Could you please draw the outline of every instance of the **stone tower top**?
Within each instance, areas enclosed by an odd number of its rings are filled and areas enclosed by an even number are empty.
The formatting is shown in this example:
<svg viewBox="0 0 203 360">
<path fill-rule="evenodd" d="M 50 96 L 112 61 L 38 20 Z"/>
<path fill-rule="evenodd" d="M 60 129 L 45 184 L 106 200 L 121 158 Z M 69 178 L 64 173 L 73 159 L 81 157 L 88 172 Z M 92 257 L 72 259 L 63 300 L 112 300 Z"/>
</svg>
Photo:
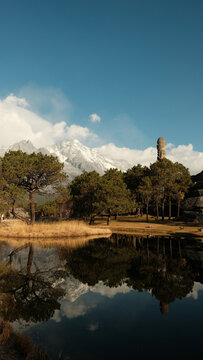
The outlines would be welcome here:
<svg viewBox="0 0 203 360">
<path fill-rule="evenodd" d="M 159 137 L 157 141 L 157 160 L 160 160 L 166 157 L 165 150 L 165 139 L 163 137 Z"/>
</svg>

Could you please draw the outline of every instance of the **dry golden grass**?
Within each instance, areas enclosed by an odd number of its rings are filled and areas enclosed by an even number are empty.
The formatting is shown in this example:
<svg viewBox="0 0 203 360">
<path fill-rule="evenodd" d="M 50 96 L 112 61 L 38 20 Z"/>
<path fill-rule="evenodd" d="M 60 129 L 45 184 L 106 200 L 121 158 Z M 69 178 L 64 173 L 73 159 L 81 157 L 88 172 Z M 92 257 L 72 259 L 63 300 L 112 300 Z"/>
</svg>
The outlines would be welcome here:
<svg viewBox="0 0 203 360">
<path fill-rule="evenodd" d="M 3 318 L 0 318 L 0 343 L 5 344 L 7 343 L 10 337 L 12 332 L 12 328 L 9 322 L 4 321 Z"/>
<path fill-rule="evenodd" d="M 0 318 L 0 345 L 7 345 L 7 358 L 10 359 L 14 359 L 14 355 L 16 360 L 17 359 L 22 359 L 22 357 L 27 360 L 48 360 L 48 356 L 42 351 L 40 347 L 35 345 L 29 337 L 22 333 L 16 332 L 13 329 L 10 323 L 6 321 L 2 318 Z M 12 350 L 16 351 L 14 354 Z M 1 358 L 1 351 L 0 353 L 0 360 Z"/>
<path fill-rule="evenodd" d="M 41 239 L 61 239 L 77 237 L 84 236 L 111 235 L 111 230 L 102 228 L 90 226 L 82 221 L 67 221 L 51 223 L 37 223 L 33 225 L 28 225 L 22 222 L 11 222 L 1 224 L 0 229 L 0 238 L 12 238 Z"/>
</svg>

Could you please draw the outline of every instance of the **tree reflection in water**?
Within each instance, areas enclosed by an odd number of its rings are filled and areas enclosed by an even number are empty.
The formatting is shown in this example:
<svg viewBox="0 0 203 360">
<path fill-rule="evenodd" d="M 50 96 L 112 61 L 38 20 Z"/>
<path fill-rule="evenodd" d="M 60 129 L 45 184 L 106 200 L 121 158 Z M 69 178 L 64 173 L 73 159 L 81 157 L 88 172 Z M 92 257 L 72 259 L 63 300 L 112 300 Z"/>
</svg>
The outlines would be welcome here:
<svg viewBox="0 0 203 360">
<path fill-rule="evenodd" d="M 198 242 L 183 239 L 156 237 L 147 238 L 131 235 L 123 235 L 115 234 L 107 239 L 96 239 L 85 246 L 70 250 L 68 247 L 58 247 L 54 256 L 65 262 L 65 267 L 54 266 L 50 269 L 32 271 L 34 248 L 33 244 L 26 244 L 12 251 L 9 255 L 9 264 L 0 264 L 0 316 L 9 321 L 22 320 L 34 322 L 45 321 L 54 315 L 54 311 L 60 308 L 60 299 L 65 296 L 65 291 L 60 285 L 60 280 L 72 275 L 81 282 L 90 286 L 94 286 L 100 281 L 110 287 L 117 287 L 125 283 L 132 289 L 139 291 L 148 291 L 159 300 L 161 313 L 167 314 L 169 310 L 168 305 L 176 299 L 181 299 L 191 292 L 195 281 L 202 281 L 202 263 L 200 258 L 198 261 Z M 20 270 L 16 270 L 13 265 L 13 256 L 24 250 L 29 248 L 26 266 Z"/>
<path fill-rule="evenodd" d="M 2 259 L 8 259 L 0 264 L 0 316 L 5 322 L 9 321 L 22 320 L 26 322 L 43 322 L 56 315 L 55 310 L 62 306 L 60 320 L 57 324 L 52 320 L 45 326 L 40 324 L 35 327 L 44 335 L 50 332 L 48 339 L 42 344 L 47 352 L 51 345 L 50 355 L 58 353 L 62 351 L 71 355 L 71 351 L 77 353 L 78 343 L 83 341 L 83 350 L 91 352 L 91 346 L 95 344 L 99 346 L 107 334 L 108 339 L 113 338 L 110 321 L 118 316 L 116 308 L 112 318 L 107 323 L 102 311 L 100 316 L 101 307 L 86 315 L 81 310 L 78 317 L 69 316 L 62 310 L 75 309 L 70 296 L 81 285 L 79 281 L 90 286 L 84 286 L 86 292 L 76 292 L 75 304 L 79 306 L 97 299 L 101 300 L 100 295 L 95 295 L 93 287 L 98 284 L 101 288 L 105 285 L 114 288 L 126 284 L 130 289 L 142 292 L 148 292 L 159 301 L 161 314 L 167 314 L 169 310 L 169 304 L 177 299 L 181 299 L 191 292 L 195 282 L 202 282 L 202 243 L 197 240 L 156 237 L 144 237 L 114 234 L 111 238 L 91 241 L 85 246 L 72 249 L 62 246 L 46 249 L 28 244 L 19 247 L 11 252 L 9 244 L 0 245 L 0 254 Z M 118 338 L 121 343 L 126 329 L 129 340 L 129 353 L 136 348 L 131 349 L 132 337 L 136 331 L 135 321 L 128 318 L 129 324 L 127 321 L 117 332 Z M 136 302 L 138 297 L 133 294 L 116 298 L 115 302 L 106 300 L 111 312 L 114 304 L 122 307 L 128 304 L 134 308 L 132 300 Z M 89 332 L 90 320 L 94 321 L 97 317 L 102 316 L 101 327 L 93 334 Z M 137 358 L 148 358 L 152 354 L 147 352 L 147 357 L 140 356 L 139 344 L 144 344 L 144 337 L 136 332 L 137 339 Z M 172 317 L 157 321 L 161 331 Z M 144 324 L 150 324 L 145 318 L 145 314 L 141 312 L 141 317 Z M 154 343 L 153 335 L 149 334 L 147 329 L 143 327 L 148 335 Z M 33 341 L 38 343 L 34 331 Z M 147 300 L 144 306 L 154 303 Z M 169 330 L 169 339 L 174 339 Z M 128 328 L 132 329 L 132 334 L 128 333 Z M 91 345 L 85 350 L 89 340 Z M 108 340 L 105 349 L 109 350 Z M 21 269 L 15 269 L 21 263 Z M 72 340 L 67 344 L 67 337 Z M 185 335 L 183 328 L 179 326 L 183 331 L 183 339 Z M 107 357 L 112 358 L 111 351 Z M 147 320 L 149 313 L 146 308 Z M 125 310 L 122 316 L 126 317 Z M 104 334 L 100 329 L 104 328 Z M 194 332 L 195 327 L 190 331 Z M 105 307 L 105 312 L 109 309 Z M 137 313 L 140 309 L 135 309 Z"/>
<path fill-rule="evenodd" d="M 64 291 L 58 286 L 56 287 L 52 285 L 59 279 L 64 276 L 64 272 L 60 270 L 56 269 L 44 271 L 37 271 L 33 272 L 31 271 L 34 253 L 34 246 L 31 244 L 26 244 L 13 251 L 9 256 L 10 259 L 8 265 L 1 264 L 0 271 L 0 316 L 9 321 L 13 321 L 21 319 L 32 322 L 45 321 L 49 319 L 53 315 L 55 310 L 60 308 L 59 300 L 64 296 Z M 25 248 L 29 248 L 27 263 L 26 267 L 19 271 L 15 270 L 12 266 L 13 256 Z"/>
<path fill-rule="evenodd" d="M 75 249 L 71 253 L 65 249 L 61 249 L 58 251 L 61 259 L 65 259 L 67 271 L 82 282 L 92 286 L 96 285 L 99 281 L 103 281 L 106 286 L 113 287 L 117 287 L 125 282 L 129 287 L 139 291 L 148 291 L 160 301 L 160 310 L 162 314 L 167 314 L 169 310 L 169 304 L 175 300 L 183 298 L 192 291 L 195 279 L 199 278 L 199 271 L 196 265 L 188 258 L 187 253 L 181 246 L 181 240 L 168 238 L 147 238 L 132 236 L 114 234 L 110 239 L 99 239 L 82 248 Z"/>
</svg>

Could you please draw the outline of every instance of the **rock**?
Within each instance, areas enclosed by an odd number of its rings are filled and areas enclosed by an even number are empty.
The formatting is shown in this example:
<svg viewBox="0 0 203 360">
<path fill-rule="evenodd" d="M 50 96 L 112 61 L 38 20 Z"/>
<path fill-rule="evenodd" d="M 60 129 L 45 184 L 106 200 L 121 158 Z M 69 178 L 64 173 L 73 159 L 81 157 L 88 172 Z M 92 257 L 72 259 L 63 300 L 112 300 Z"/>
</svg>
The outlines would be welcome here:
<svg viewBox="0 0 203 360">
<path fill-rule="evenodd" d="M 193 185 L 190 190 L 182 205 L 183 206 L 184 214 L 188 217 L 195 219 L 198 219 L 199 221 L 203 221 L 203 170 L 202 172 L 194 176 L 192 176 Z"/>
</svg>

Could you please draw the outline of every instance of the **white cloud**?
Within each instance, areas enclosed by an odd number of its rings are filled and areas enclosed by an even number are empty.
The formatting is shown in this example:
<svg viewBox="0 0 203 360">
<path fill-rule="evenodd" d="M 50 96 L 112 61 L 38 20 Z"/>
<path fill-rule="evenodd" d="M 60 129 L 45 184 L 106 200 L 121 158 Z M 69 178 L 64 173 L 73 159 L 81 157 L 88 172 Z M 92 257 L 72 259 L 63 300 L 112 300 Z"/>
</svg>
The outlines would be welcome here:
<svg viewBox="0 0 203 360">
<path fill-rule="evenodd" d="M 36 147 L 40 147 L 53 144 L 60 141 L 76 139 L 80 140 L 93 139 L 97 138 L 95 134 L 90 131 L 87 127 L 83 127 L 73 124 L 68 126 L 66 122 L 63 120 L 52 122 L 44 117 L 31 110 L 31 108 L 26 98 L 22 97 L 18 97 L 12 94 L 10 94 L 6 99 L 0 99 L 0 145 L 7 147 L 22 140 L 30 140 Z M 59 103 L 59 99 L 57 96 L 56 103 Z M 52 98 L 52 102 L 54 102 L 54 98 Z"/>
<path fill-rule="evenodd" d="M 194 285 L 192 290 L 187 296 L 187 297 L 191 297 L 196 300 L 198 299 L 198 293 L 201 291 L 203 291 L 203 284 L 202 284 L 198 282 L 194 282 Z"/>
<path fill-rule="evenodd" d="M 157 152 L 156 148 L 150 147 L 144 150 L 131 149 L 127 148 L 124 147 L 120 148 L 115 145 L 111 143 L 97 148 L 96 149 L 100 154 L 108 158 L 115 160 L 125 160 L 129 162 L 132 166 L 139 163 L 143 165 L 148 165 L 153 162 L 156 161 L 156 156 Z"/>
<path fill-rule="evenodd" d="M 83 127 L 75 124 L 71 124 L 68 118 L 71 110 L 71 105 L 69 101 L 59 89 L 49 88 L 38 89 L 37 87 L 27 86 L 20 91 L 18 96 L 11 94 L 4 99 L 0 99 L 0 147 L 7 147 L 22 140 L 29 140 L 37 147 L 44 147 L 65 140 L 71 140 L 76 139 L 83 142 L 94 144 L 98 144 L 99 137 L 94 133 L 90 131 L 88 127 Z M 148 166 L 155 161 L 157 152 L 156 147 L 149 147 L 143 150 L 131 149 L 124 147 L 120 148 L 112 143 L 95 148 L 99 153 L 105 157 L 114 160 L 123 160 L 128 162 L 130 167 L 139 163 Z M 170 160 L 180 162 L 188 168 L 193 175 L 203 170 L 203 152 L 195 151 L 192 144 L 186 145 L 180 145 L 176 147 L 172 144 L 166 144 L 166 155 Z M 102 119 L 96 113 L 90 115 L 90 121 L 97 122 Z M 118 123 L 119 126 L 119 119 L 117 119 Z"/>
<path fill-rule="evenodd" d="M 61 301 L 61 305 L 60 310 L 56 310 L 52 319 L 56 321 L 56 322 L 60 322 L 63 317 L 65 317 L 69 319 L 72 319 L 80 316 L 84 316 L 88 311 L 97 306 L 95 305 L 97 304 L 93 303 L 87 304 L 86 301 L 81 298 L 82 299 L 79 299 L 73 303 L 69 302 L 68 300 L 64 299 Z"/>
<path fill-rule="evenodd" d="M 101 302 L 103 297 L 114 298 L 118 294 L 124 294 L 132 291 L 132 287 L 128 287 L 126 283 L 124 283 L 120 286 L 110 288 L 109 286 L 105 285 L 103 281 L 99 281 L 95 286 L 88 286 L 88 284 L 83 284 L 78 280 L 71 276 L 63 282 L 62 287 L 65 290 L 66 294 L 62 300 L 60 301 L 61 305 L 60 310 L 56 310 L 52 319 L 59 323 L 64 316 L 70 319 L 75 318 L 79 316 L 83 316 L 89 311 L 97 306 Z M 94 297 L 94 296 L 89 297 L 85 296 L 90 292 L 94 294 L 98 294 L 102 297 Z M 90 331 L 93 331 L 97 329 L 97 325 L 96 327 L 95 324 L 91 324 L 89 328 Z"/>
<path fill-rule="evenodd" d="M 156 161 L 157 151 L 155 147 L 149 147 L 144 150 L 140 150 L 125 148 L 120 148 L 111 143 L 97 148 L 95 149 L 102 155 L 110 159 L 119 160 L 127 160 L 132 166 L 138 164 L 138 163 L 144 165 L 148 166 L 152 163 Z M 166 157 L 172 161 L 181 163 L 185 166 L 190 170 L 191 174 L 196 174 L 203 170 L 203 152 L 195 151 L 192 144 L 186 145 L 180 145 L 176 147 L 169 143 L 166 147 Z"/>
<path fill-rule="evenodd" d="M 106 285 L 101 281 L 99 281 L 94 287 L 90 287 L 90 289 L 92 292 L 97 293 L 103 296 L 105 296 L 109 298 L 112 298 L 118 294 L 124 294 L 129 292 L 134 289 L 130 287 L 125 283 L 122 284 L 122 285 L 115 287 L 110 287 Z"/>
<path fill-rule="evenodd" d="M 76 125 L 72 125 L 69 127 L 67 127 L 66 134 L 66 138 L 71 140 L 72 139 L 78 139 L 82 140 L 88 138 L 86 137 L 91 137 L 96 139 L 97 137 L 97 135 L 92 133 L 87 127 L 83 127 Z"/>
<path fill-rule="evenodd" d="M 98 114 L 94 113 L 89 116 L 89 120 L 93 123 L 97 123 L 98 121 L 98 124 L 101 120 L 101 118 Z"/>
<path fill-rule="evenodd" d="M 197 174 L 197 173 L 202 171 L 203 169 L 203 152 L 194 151 L 192 143 L 188 145 L 180 145 L 176 147 L 171 148 L 170 151 L 166 152 L 166 156 L 173 162 L 177 161 L 181 163 L 186 166 L 190 170 L 192 174 Z"/>
<path fill-rule="evenodd" d="M 26 100 L 24 99 L 26 98 L 19 98 L 15 96 L 15 95 L 11 93 L 6 99 L 5 97 L 4 103 L 9 106 L 10 104 L 10 106 L 15 105 L 20 106 L 24 108 L 28 107 L 28 104 Z"/>
</svg>

